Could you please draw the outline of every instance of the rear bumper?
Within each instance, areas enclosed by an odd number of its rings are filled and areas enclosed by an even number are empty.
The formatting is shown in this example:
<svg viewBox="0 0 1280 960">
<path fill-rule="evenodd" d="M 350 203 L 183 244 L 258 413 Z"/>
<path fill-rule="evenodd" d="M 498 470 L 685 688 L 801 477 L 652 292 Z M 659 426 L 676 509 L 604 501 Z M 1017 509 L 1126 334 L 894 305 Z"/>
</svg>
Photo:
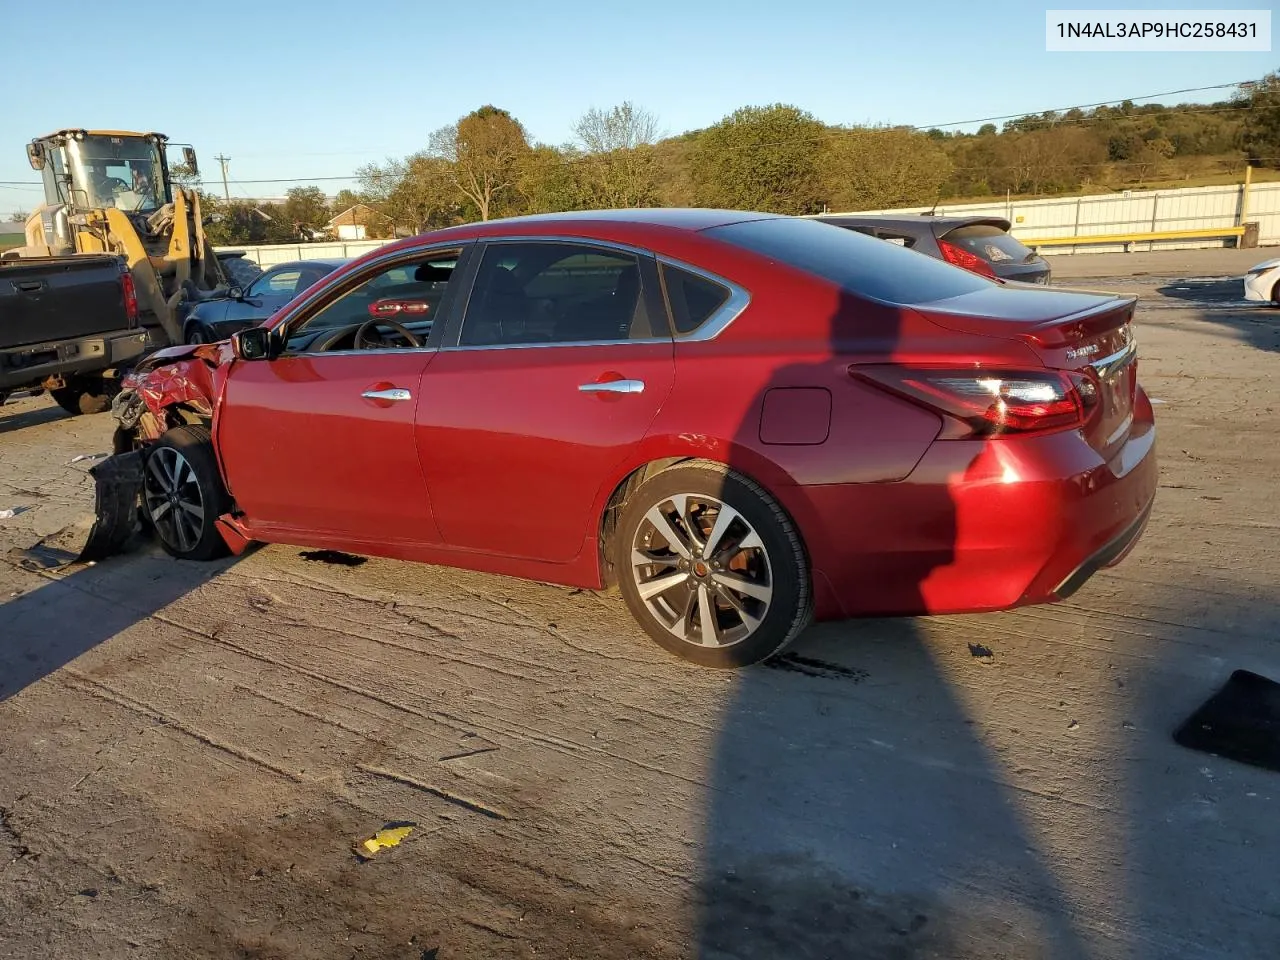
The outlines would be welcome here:
<svg viewBox="0 0 1280 960">
<path fill-rule="evenodd" d="M 130 361 L 147 352 L 149 345 L 148 334 L 142 328 L 107 332 L 85 337 L 0 349 L 0 390 L 10 390 L 39 385 L 51 377 L 96 373 Z"/>
<path fill-rule="evenodd" d="M 992 611 L 1065 599 L 1100 568 L 1119 562 L 1140 538 L 1153 503 L 1158 479 L 1154 421 L 1146 395 L 1140 392 L 1129 440 L 1106 462 L 1075 432 L 1023 439 L 934 442 L 908 479 L 894 483 L 796 486 L 780 497 L 801 526 L 814 570 L 816 614 L 820 619 L 870 615 L 911 615 Z"/>
</svg>

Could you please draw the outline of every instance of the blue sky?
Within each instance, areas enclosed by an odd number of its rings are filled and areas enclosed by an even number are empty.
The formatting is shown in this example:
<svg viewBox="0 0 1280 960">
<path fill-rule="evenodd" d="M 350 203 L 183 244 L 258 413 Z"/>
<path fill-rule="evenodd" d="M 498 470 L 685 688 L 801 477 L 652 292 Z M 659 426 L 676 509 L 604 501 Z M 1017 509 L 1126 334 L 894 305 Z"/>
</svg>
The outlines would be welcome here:
<svg viewBox="0 0 1280 960">
<path fill-rule="evenodd" d="M 279 195 L 292 184 L 245 184 L 251 179 L 345 177 L 361 164 L 422 149 L 430 131 L 487 102 L 505 107 L 541 142 L 564 143 L 581 112 L 630 100 L 656 114 L 668 134 L 707 125 L 744 104 L 794 103 L 830 123 L 940 124 L 1252 79 L 1280 67 L 1280 53 L 1046 53 L 1044 6 L 1013 0 L 954 2 L 649 0 L 640 4 L 496 0 L 462 5 L 409 0 L 256 0 L 220 0 L 214 5 L 135 0 L 123 6 L 94 0 L 64 0 L 55 6 L 20 0 L 0 0 L 0 22 L 7 91 L 0 103 L 0 182 L 36 180 L 25 159 L 24 142 L 61 126 L 155 129 L 197 147 L 207 183 L 215 179 L 219 152 L 229 156 L 233 195 Z M 1274 0 L 1144 4 L 1131 1 L 1112 7 L 1222 9 L 1273 7 Z M 0 186 L 0 214 L 39 203 L 40 191 Z M 1223 91 L 1172 98 L 1185 102 L 1219 99 Z M 314 181 L 331 193 L 350 183 Z M 24 79 L 38 74 L 50 77 L 43 85 Z"/>
</svg>

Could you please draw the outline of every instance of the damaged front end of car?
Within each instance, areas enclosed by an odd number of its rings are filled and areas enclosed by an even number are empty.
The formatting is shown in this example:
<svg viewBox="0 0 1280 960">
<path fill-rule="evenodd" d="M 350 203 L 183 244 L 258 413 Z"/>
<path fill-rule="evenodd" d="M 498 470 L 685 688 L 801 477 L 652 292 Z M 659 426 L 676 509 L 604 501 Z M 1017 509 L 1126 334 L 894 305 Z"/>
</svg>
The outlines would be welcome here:
<svg viewBox="0 0 1280 960">
<path fill-rule="evenodd" d="M 113 399 L 111 414 L 116 421 L 112 455 L 89 469 L 95 480 L 95 520 L 78 560 L 92 563 L 123 551 L 131 539 L 143 529 L 141 502 L 144 473 L 149 446 L 170 428 L 193 424 L 210 426 L 227 368 L 234 356 L 230 342 L 166 348 L 148 356 L 123 379 L 121 392 Z"/>
</svg>

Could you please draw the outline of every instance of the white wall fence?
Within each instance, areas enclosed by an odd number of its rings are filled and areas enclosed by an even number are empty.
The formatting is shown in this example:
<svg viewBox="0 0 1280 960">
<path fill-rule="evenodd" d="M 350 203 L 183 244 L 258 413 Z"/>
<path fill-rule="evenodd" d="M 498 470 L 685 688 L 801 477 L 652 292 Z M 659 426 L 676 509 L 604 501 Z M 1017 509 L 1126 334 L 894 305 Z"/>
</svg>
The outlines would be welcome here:
<svg viewBox="0 0 1280 960">
<path fill-rule="evenodd" d="M 352 240 L 327 242 L 265 245 L 231 245 L 214 247 L 218 251 L 243 251 L 247 259 L 253 260 L 264 268 L 283 263 L 298 260 L 337 258 L 355 258 L 392 241 L 389 240 Z"/>
<path fill-rule="evenodd" d="M 1000 216 L 1012 222 L 1011 232 L 1023 241 L 1062 237 L 1103 236 L 1182 230 L 1225 229 L 1255 220 L 1259 225 L 1259 245 L 1280 244 L 1280 182 L 1251 183 L 1245 208 L 1245 184 L 1162 190 L 1140 191 L 1038 200 L 995 200 L 980 204 L 938 205 L 936 214 Z M 1129 250 L 1213 248 L 1234 244 L 1234 240 L 1211 238 L 1132 242 Z M 1044 247 L 1042 254 L 1123 252 L 1125 244 L 1088 244 Z M 930 206 L 856 212 L 870 214 L 915 214 L 929 212 Z"/>
<path fill-rule="evenodd" d="M 1259 244 L 1280 244 L 1280 181 L 1251 184 L 1246 195 L 1244 184 L 1032 200 L 995 201 L 978 204 L 938 205 L 937 214 L 1001 216 L 1011 221 L 1013 234 L 1023 240 L 1084 236 L 1105 236 L 1177 230 L 1201 230 L 1231 228 L 1252 220 L 1259 223 Z M 274 245 L 217 247 L 221 250 L 243 250 L 248 258 L 265 267 L 294 260 L 360 256 L 391 241 L 364 240 Z M 1126 246 L 1133 251 L 1224 247 L 1235 240 L 1208 238 L 1132 242 Z M 1045 247 L 1044 254 L 1124 251 L 1124 244 L 1089 244 Z M 859 212 L 863 213 L 928 213 L 930 206 Z"/>
</svg>

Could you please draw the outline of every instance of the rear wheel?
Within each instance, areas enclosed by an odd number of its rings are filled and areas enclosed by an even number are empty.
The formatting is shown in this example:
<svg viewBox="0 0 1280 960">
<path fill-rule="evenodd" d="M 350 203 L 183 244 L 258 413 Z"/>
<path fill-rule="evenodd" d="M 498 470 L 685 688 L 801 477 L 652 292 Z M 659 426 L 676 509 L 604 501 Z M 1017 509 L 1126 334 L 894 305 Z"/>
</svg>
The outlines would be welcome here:
<svg viewBox="0 0 1280 960">
<path fill-rule="evenodd" d="M 208 429 L 201 426 L 188 425 L 167 430 L 147 451 L 143 487 L 143 508 L 146 520 L 155 532 L 165 550 L 174 557 L 193 560 L 212 560 L 227 553 L 227 548 L 215 525 L 216 518 L 229 510 L 229 497 L 222 483 Z"/>
<path fill-rule="evenodd" d="M 51 397 L 62 409 L 73 415 L 102 413 L 109 409 L 114 392 L 104 377 L 77 377 L 71 379 L 65 387 L 50 390 Z"/>
<path fill-rule="evenodd" d="M 735 668 L 757 663 L 779 653 L 801 633 L 812 617 L 812 595 L 807 559 L 796 527 L 780 506 L 760 485 L 724 466 L 707 461 L 691 461 L 666 470 L 645 482 L 627 502 L 612 546 L 622 594 L 635 619 L 658 644 L 681 658 L 706 667 Z"/>
</svg>

